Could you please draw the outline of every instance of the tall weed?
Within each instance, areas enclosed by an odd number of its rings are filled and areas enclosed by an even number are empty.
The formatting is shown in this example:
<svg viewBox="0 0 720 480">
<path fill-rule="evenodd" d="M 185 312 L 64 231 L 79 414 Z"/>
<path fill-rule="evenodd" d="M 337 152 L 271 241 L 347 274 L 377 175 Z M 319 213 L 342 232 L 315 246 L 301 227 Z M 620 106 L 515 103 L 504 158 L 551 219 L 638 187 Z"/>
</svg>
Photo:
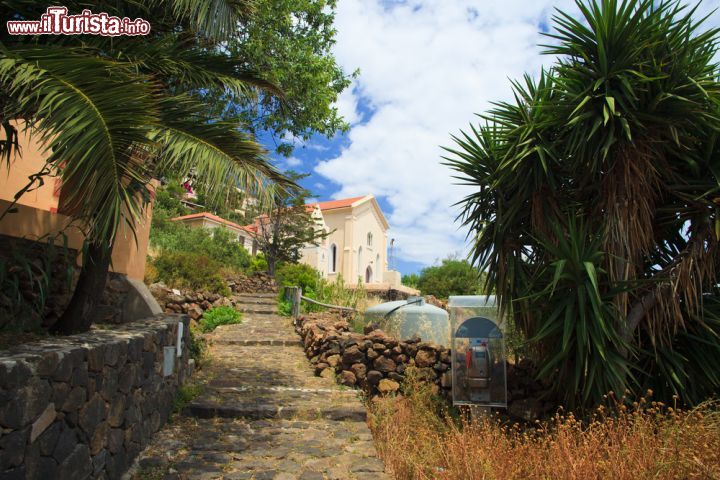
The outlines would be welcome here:
<svg viewBox="0 0 720 480">
<path fill-rule="evenodd" d="M 531 426 L 503 423 L 497 417 L 489 416 L 473 420 L 456 420 L 437 406 L 432 386 L 424 386 L 406 381 L 404 396 L 377 399 L 371 403 L 370 422 L 380 454 L 397 479 L 481 480 L 486 479 L 635 479 L 720 478 L 720 414 L 717 404 L 706 403 L 691 410 L 682 410 L 645 399 L 630 405 L 609 397 L 606 405 L 598 408 L 592 417 L 583 421 L 572 414 L 559 411 L 551 420 Z"/>
</svg>

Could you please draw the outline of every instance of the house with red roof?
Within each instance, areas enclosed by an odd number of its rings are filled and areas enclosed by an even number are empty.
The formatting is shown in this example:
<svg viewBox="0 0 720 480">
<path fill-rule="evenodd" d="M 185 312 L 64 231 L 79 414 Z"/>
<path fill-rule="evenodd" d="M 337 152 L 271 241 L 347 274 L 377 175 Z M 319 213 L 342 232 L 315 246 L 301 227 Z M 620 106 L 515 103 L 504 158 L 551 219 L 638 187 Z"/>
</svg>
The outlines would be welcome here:
<svg viewBox="0 0 720 480">
<path fill-rule="evenodd" d="M 399 272 L 388 270 L 388 241 L 387 234 L 389 225 L 377 201 L 373 195 L 355 197 L 328 201 L 308 203 L 305 207 L 316 223 L 316 227 L 330 234 L 317 245 L 309 245 L 301 250 L 301 262 L 316 268 L 324 277 L 331 281 L 341 278 L 349 285 L 355 285 L 359 282 L 378 289 L 402 288 Z M 173 221 L 180 221 L 194 227 L 215 228 L 222 226 L 237 234 L 238 239 L 247 250 L 253 254 L 258 250 L 254 239 L 258 226 L 262 221 L 262 216 L 256 218 L 255 224 L 242 226 L 207 212 L 201 212 L 174 218 Z"/>
<path fill-rule="evenodd" d="M 242 226 L 236 223 L 230 221 L 208 212 L 200 212 L 173 218 L 170 220 L 180 222 L 195 228 L 215 228 L 224 227 L 237 236 L 238 242 L 249 252 L 253 255 L 257 253 L 257 245 L 254 239 L 255 225 Z"/>
<path fill-rule="evenodd" d="M 387 233 L 389 225 L 377 201 L 373 195 L 355 197 L 307 204 L 315 220 L 331 234 L 319 245 L 306 247 L 302 253 L 302 262 L 313 266 L 331 281 L 341 276 L 349 284 L 366 283 L 364 284 L 401 283 L 388 270 L 387 248 L 388 244 Z"/>
</svg>

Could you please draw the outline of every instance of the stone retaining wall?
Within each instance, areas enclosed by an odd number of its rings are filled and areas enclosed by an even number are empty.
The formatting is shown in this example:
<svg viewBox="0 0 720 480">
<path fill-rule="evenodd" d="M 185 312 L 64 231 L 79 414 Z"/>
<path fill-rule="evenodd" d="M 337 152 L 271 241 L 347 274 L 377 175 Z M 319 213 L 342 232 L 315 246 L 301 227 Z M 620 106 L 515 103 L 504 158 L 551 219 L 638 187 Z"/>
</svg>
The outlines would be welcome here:
<svg viewBox="0 0 720 480">
<path fill-rule="evenodd" d="M 166 313 L 180 313 L 187 314 L 194 320 L 199 320 L 207 309 L 218 306 L 234 306 L 243 302 L 242 295 L 261 293 L 277 293 L 277 287 L 272 277 L 267 274 L 260 272 L 250 276 L 238 275 L 226 280 L 231 293 L 229 297 L 225 297 L 218 294 L 201 291 L 195 291 L 188 289 L 178 289 L 170 288 L 161 282 L 150 284 L 149 290 Z"/>
<path fill-rule="evenodd" d="M 336 376 L 338 382 L 347 386 L 356 386 L 362 389 L 370 396 L 398 392 L 408 367 L 415 367 L 419 379 L 436 384 L 438 394 L 449 400 L 451 396 L 450 349 L 433 343 L 424 342 L 417 338 L 401 341 L 387 335 L 381 330 L 366 328 L 366 334 L 351 332 L 347 322 L 332 314 L 325 313 L 302 316 L 294 322 L 296 330 L 301 337 L 307 356 L 315 367 L 315 374 L 321 376 Z M 535 379 L 536 370 L 530 361 L 524 360 L 516 365 L 507 364 L 508 413 L 511 417 L 532 421 L 554 410 L 556 405 L 551 399 L 548 390 L 549 384 L 543 384 Z"/>
<path fill-rule="evenodd" d="M 29 479 L 42 478 L 82 480 L 90 478 L 119 479 L 150 438 L 166 421 L 171 411 L 176 391 L 188 375 L 187 316 L 164 315 L 124 325 L 112 330 L 98 329 L 82 334 L 65 337 L 53 337 L 0 352 L 0 479 Z M 164 347 L 176 345 L 179 322 L 185 323 L 182 357 L 175 359 L 173 370 L 166 377 L 163 370 Z"/>
<path fill-rule="evenodd" d="M 307 356 L 315 366 L 316 374 L 321 376 L 336 375 L 340 383 L 349 386 L 358 386 L 371 395 L 392 393 L 398 391 L 406 370 L 410 366 L 416 367 L 419 378 L 437 384 L 440 392 L 447 395 L 450 387 L 450 361 L 449 350 L 439 345 L 422 341 L 418 338 L 401 341 L 386 335 L 382 330 L 372 330 L 365 334 L 350 332 L 348 323 L 341 320 L 332 321 L 332 317 L 324 316 L 302 316 L 295 322 L 296 330 L 302 338 Z"/>
</svg>

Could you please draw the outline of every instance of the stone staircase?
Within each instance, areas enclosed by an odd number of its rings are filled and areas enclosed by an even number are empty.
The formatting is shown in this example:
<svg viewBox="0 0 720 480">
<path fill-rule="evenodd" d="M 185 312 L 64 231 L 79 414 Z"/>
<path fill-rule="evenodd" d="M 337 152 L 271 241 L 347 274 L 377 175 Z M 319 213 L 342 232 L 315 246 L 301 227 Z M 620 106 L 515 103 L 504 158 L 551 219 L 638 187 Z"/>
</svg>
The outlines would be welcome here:
<svg viewBox="0 0 720 480">
<path fill-rule="evenodd" d="M 277 294 L 240 294 L 235 295 L 236 303 L 235 308 L 245 314 L 260 315 L 277 315 Z"/>
<path fill-rule="evenodd" d="M 182 417 L 161 432 L 139 461 L 140 472 L 156 468 L 177 478 L 277 479 L 281 480 L 364 479 L 386 479 L 383 463 L 377 456 L 366 421 L 366 411 L 357 392 L 337 385 L 334 379 L 316 377 L 289 318 L 277 315 L 275 294 L 242 295 L 237 308 L 245 313 L 241 324 L 218 327 L 210 337 L 212 360 L 200 373 L 204 386 L 202 392 L 184 408 Z"/>
</svg>

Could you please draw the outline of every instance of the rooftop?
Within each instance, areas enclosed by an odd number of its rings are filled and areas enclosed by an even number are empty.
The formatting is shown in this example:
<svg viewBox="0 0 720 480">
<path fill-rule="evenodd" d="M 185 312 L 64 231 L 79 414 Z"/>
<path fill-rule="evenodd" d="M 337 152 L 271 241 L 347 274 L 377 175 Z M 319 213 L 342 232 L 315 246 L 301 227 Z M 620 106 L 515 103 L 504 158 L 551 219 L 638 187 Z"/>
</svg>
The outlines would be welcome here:
<svg viewBox="0 0 720 480">
<path fill-rule="evenodd" d="M 251 232 L 252 230 L 251 225 L 246 226 L 242 226 L 238 224 L 222 218 L 209 212 L 201 212 L 172 218 L 171 221 L 184 221 L 188 220 L 205 218 L 210 220 L 224 225 L 230 228 L 237 230 L 241 230 Z"/>
<path fill-rule="evenodd" d="M 318 206 L 322 211 L 336 209 L 350 207 L 355 203 L 364 199 L 370 197 L 370 195 L 366 195 L 362 196 L 343 199 L 311 203 L 307 205 L 313 207 Z"/>
</svg>

